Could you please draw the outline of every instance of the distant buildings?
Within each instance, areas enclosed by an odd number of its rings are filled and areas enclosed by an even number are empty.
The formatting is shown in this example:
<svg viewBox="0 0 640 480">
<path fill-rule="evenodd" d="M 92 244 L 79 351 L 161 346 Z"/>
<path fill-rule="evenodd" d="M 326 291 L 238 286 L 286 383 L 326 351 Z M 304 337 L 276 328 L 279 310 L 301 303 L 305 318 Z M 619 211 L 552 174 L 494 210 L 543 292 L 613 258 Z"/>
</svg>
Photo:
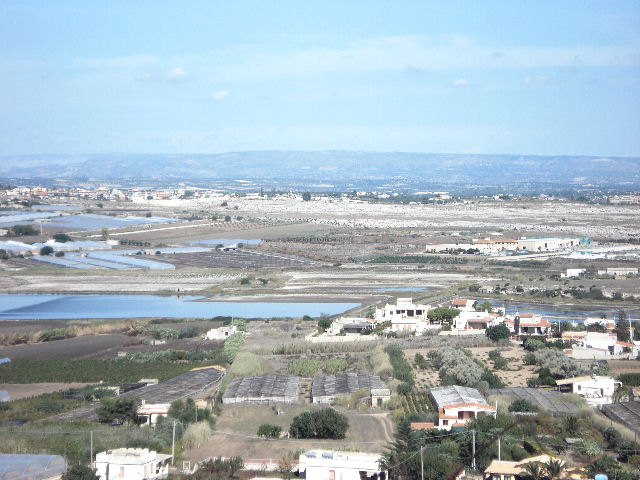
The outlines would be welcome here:
<svg viewBox="0 0 640 480">
<path fill-rule="evenodd" d="M 562 461 L 558 458 L 552 457 L 548 455 L 542 455 L 534 457 L 526 458 L 519 461 L 508 461 L 493 459 L 484 471 L 483 480 L 513 480 L 521 478 L 526 473 L 525 466 L 532 463 L 538 463 L 542 464 L 547 463 L 551 460 Z"/>
<path fill-rule="evenodd" d="M 589 246 L 593 243 L 589 237 L 537 237 L 513 239 L 504 237 L 488 237 L 464 242 L 448 243 L 429 245 L 425 246 L 425 251 L 431 253 L 478 253 L 486 255 L 496 254 L 494 255 L 513 253 L 557 251 Z"/>
<path fill-rule="evenodd" d="M 100 478 L 100 480 L 155 480 L 166 479 L 168 476 L 168 465 L 172 455 L 161 454 L 147 449 L 125 448 L 121 448 L 97 453 L 95 460 L 96 473 Z"/>
<path fill-rule="evenodd" d="M 299 470 L 306 480 L 359 480 L 371 478 L 377 478 L 377 474 L 381 472 L 379 463 L 382 455 L 356 452 L 339 452 L 318 450 L 314 450 L 303 453 L 299 457 Z"/>
<path fill-rule="evenodd" d="M 604 270 L 598 270 L 598 274 L 601 275 L 624 276 L 631 275 L 638 275 L 638 268 L 634 267 L 609 267 Z"/>
<path fill-rule="evenodd" d="M 490 406 L 480 392 L 476 389 L 454 385 L 442 387 L 432 388 L 429 393 L 431 399 L 438 412 L 438 420 L 434 427 L 443 430 L 450 430 L 456 427 L 463 427 L 470 421 L 477 417 L 490 415 L 495 417 L 497 411 L 495 406 Z"/>
<path fill-rule="evenodd" d="M 578 268 L 570 269 L 572 268 L 567 268 L 565 273 L 561 273 L 561 278 L 577 278 L 581 275 L 586 272 L 586 268 Z"/>
</svg>

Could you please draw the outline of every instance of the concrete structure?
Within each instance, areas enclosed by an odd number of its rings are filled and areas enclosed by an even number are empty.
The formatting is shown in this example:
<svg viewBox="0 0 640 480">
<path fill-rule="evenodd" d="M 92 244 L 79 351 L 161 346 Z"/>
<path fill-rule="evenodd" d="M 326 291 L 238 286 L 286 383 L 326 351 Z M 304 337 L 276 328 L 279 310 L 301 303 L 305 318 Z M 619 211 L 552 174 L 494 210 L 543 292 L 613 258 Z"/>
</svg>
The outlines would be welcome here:
<svg viewBox="0 0 640 480">
<path fill-rule="evenodd" d="M 496 407 L 488 404 L 480 392 L 476 389 L 454 385 L 454 386 L 439 387 L 431 389 L 429 394 L 434 406 L 438 409 L 438 418 L 435 428 L 443 430 L 450 430 L 455 427 L 462 427 L 471 420 L 479 416 L 491 415 L 495 417 L 497 412 Z"/>
<path fill-rule="evenodd" d="M 390 389 L 385 388 L 379 389 L 381 388 L 371 388 L 371 403 L 372 407 L 381 407 L 390 400 L 390 396 L 391 394 Z"/>
<path fill-rule="evenodd" d="M 431 327 L 430 323 L 427 316 L 427 312 L 431 309 L 431 305 L 423 305 L 413 304 L 412 298 L 398 298 L 395 305 L 387 304 L 381 309 L 376 309 L 374 317 L 377 323 L 391 321 L 391 330 L 395 332 L 402 331 L 407 331 L 421 333 Z"/>
<path fill-rule="evenodd" d="M 463 310 L 458 316 L 453 319 L 453 328 L 456 330 L 477 330 L 480 334 L 488 327 L 497 325 L 506 321 L 505 317 L 501 317 L 496 313 L 489 313 L 482 311 L 478 312 L 473 310 Z"/>
<path fill-rule="evenodd" d="M 451 306 L 455 308 L 457 308 L 461 310 L 474 310 L 473 303 L 475 302 L 471 299 L 459 298 L 454 298 L 452 301 Z"/>
<path fill-rule="evenodd" d="M 23 454 L 0 454 L 0 479 L 15 480 L 56 480 L 60 479 L 67 469 L 67 464 L 63 456 L 55 455 Z"/>
<path fill-rule="evenodd" d="M 264 404 L 287 403 L 285 404 L 297 403 L 299 399 L 299 393 L 300 381 L 299 377 L 288 375 L 266 374 L 264 375 L 240 378 L 236 378 L 230 383 L 225 392 L 222 400 L 223 404 Z"/>
<path fill-rule="evenodd" d="M 225 340 L 230 336 L 238 333 L 237 325 L 231 325 L 229 326 L 225 326 L 214 329 L 209 330 L 205 335 L 205 340 Z"/>
<path fill-rule="evenodd" d="M 96 473 L 100 478 L 100 480 L 147 480 L 166 479 L 168 476 L 168 465 L 172 455 L 158 454 L 157 452 L 146 449 L 126 448 L 120 448 L 103 452 L 97 454 L 95 460 Z"/>
<path fill-rule="evenodd" d="M 627 275 L 638 275 L 638 268 L 630 267 L 610 267 L 605 270 L 598 270 L 598 274 L 601 275 L 626 276 Z"/>
<path fill-rule="evenodd" d="M 299 460 L 299 470 L 306 480 L 359 480 L 372 477 L 380 472 L 380 468 L 379 463 L 382 455 L 354 452 L 340 452 L 317 450 L 313 450 L 300 455 Z"/>
<path fill-rule="evenodd" d="M 563 250 L 587 246 L 592 244 L 591 238 L 569 237 L 534 237 L 530 238 L 522 237 L 517 242 L 517 250 L 540 251 L 546 251 Z"/>
<path fill-rule="evenodd" d="M 561 273 L 561 278 L 577 278 L 587 270 L 584 268 L 577 268 L 573 269 L 567 268 L 565 273 Z"/>
<path fill-rule="evenodd" d="M 633 344 L 626 342 L 618 341 L 616 333 L 586 332 L 584 337 L 580 344 L 580 347 L 597 351 L 603 352 L 606 356 L 611 355 L 611 356 L 624 354 L 626 348 L 635 357 L 637 354 L 637 347 Z"/>
<path fill-rule="evenodd" d="M 333 375 L 319 375 L 314 377 L 312 381 L 312 403 L 320 403 L 329 404 L 333 402 L 336 396 L 347 395 L 361 391 L 366 391 L 371 394 L 373 391 L 378 390 L 376 398 L 387 396 L 382 394 L 381 390 L 386 390 L 386 386 L 379 376 L 353 373 L 338 373 Z M 387 397 L 383 402 L 389 399 Z"/>
<path fill-rule="evenodd" d="M 556 380 L 557 387 L 558 391 L 565 393 L 573 393 L 583 396 L 591 406 L 598 406 L 611 403 L 613 402 L 613 396 L 617 385 L 622 385 L 622 382 L 616 381 L 611 377 L 597 376 L 585 376 Z"/>
<path fill-rule="evenodd" d="M 338 335 L 342 333 L 354 333 L 359 334 L 364 330 L 371 329 L 376 325 L 376 321 L 372 319 L 361 317 L 340 317 L 332 322 L 331 327 L 325 332 L 330 335 Z"/>
<path fill-rule="evenodd" d="M 526 473 L 524 466 L 535 462 L 542 464 L 547 463 L 551 460 L 558 461 L 561 459 L 547 455 L 541 455 L 539 456 L 526 458 L 519 461 L 501 461 L 494 458 L 485 470 L 483 476 L 483 480 L 514 480 L 521 477 L 523 473 Z"/>
</svg>

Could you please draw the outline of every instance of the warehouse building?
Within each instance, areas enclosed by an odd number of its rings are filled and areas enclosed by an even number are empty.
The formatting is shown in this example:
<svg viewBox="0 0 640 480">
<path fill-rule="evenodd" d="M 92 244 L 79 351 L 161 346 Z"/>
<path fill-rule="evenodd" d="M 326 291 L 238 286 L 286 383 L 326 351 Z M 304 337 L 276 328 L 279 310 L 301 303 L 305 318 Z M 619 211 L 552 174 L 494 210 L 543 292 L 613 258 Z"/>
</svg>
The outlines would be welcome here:
<svg viewBox="0 0 640 480">
<path fill-rule="evenodd" d="M 264 404 L 285 403 L 289 404 L 298 402 L 299 396 L 300 379 L 297 376 L 273 374 L 267 374 L 263 375 L 234 379 L 227 388 L 223 396 L 223 404 Z"/>
<path fill-rule="evenodd" d="M 389 400 L 390 392 L 386 387 L 384 383 L 379 376 L 365 374 L 349 373 L 339 373 L 332 375 L 319 375 L 313 378 L 312 385 L 312 402 L 329 404 L 333 402 L 336 396 L 349 395 L 355 392 L 366 391 L 370 393 L 375 392 L 375 398 L 374 406 L 379 405 Z"/>
</svg>

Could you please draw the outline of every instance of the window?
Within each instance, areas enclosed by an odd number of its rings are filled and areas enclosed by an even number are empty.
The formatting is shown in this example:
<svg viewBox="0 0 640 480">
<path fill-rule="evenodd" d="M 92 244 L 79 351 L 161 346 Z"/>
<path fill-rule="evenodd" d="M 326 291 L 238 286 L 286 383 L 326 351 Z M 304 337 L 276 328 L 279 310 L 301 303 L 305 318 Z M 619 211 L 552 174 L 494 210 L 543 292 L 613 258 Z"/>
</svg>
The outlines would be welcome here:
<svg viewBox="0 0 640 480">
<path fill-rule="evenodd" d="M 448 420 L 443 420 L 442 424 L 446 426 L 447 424 L 448 426 Z"/>
<path fill-rule="evenodd" d="M 464 413 L 463 411 L 459 411 L 458 414 L 458 418 L 459 420 L 464 419 Z"/>
</svg>

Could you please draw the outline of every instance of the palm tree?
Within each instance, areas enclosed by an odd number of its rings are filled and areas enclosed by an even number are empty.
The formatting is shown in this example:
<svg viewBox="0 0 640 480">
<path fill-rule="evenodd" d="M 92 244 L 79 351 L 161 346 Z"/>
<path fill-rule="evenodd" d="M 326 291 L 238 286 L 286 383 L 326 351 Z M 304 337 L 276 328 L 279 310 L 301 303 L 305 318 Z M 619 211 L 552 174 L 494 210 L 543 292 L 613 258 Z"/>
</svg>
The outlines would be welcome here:
<svg viewBox="0 0 640 480">
<path fill-rule="evenodd" d="M 523 465 L 523 473 L 522 477 L 526 478 L 530 480 L 544 480 L 544 471 L 539 462 L 534 462 Z"/>
<path fill-rule="evenodd" d="M 564 469 L 564 464 L 559 460 L 550 459 L 548 462 L 544 463 L 542 467 L 550 480 L 554 480 L 560 478 L 561 474 Z"/>
</svg>

